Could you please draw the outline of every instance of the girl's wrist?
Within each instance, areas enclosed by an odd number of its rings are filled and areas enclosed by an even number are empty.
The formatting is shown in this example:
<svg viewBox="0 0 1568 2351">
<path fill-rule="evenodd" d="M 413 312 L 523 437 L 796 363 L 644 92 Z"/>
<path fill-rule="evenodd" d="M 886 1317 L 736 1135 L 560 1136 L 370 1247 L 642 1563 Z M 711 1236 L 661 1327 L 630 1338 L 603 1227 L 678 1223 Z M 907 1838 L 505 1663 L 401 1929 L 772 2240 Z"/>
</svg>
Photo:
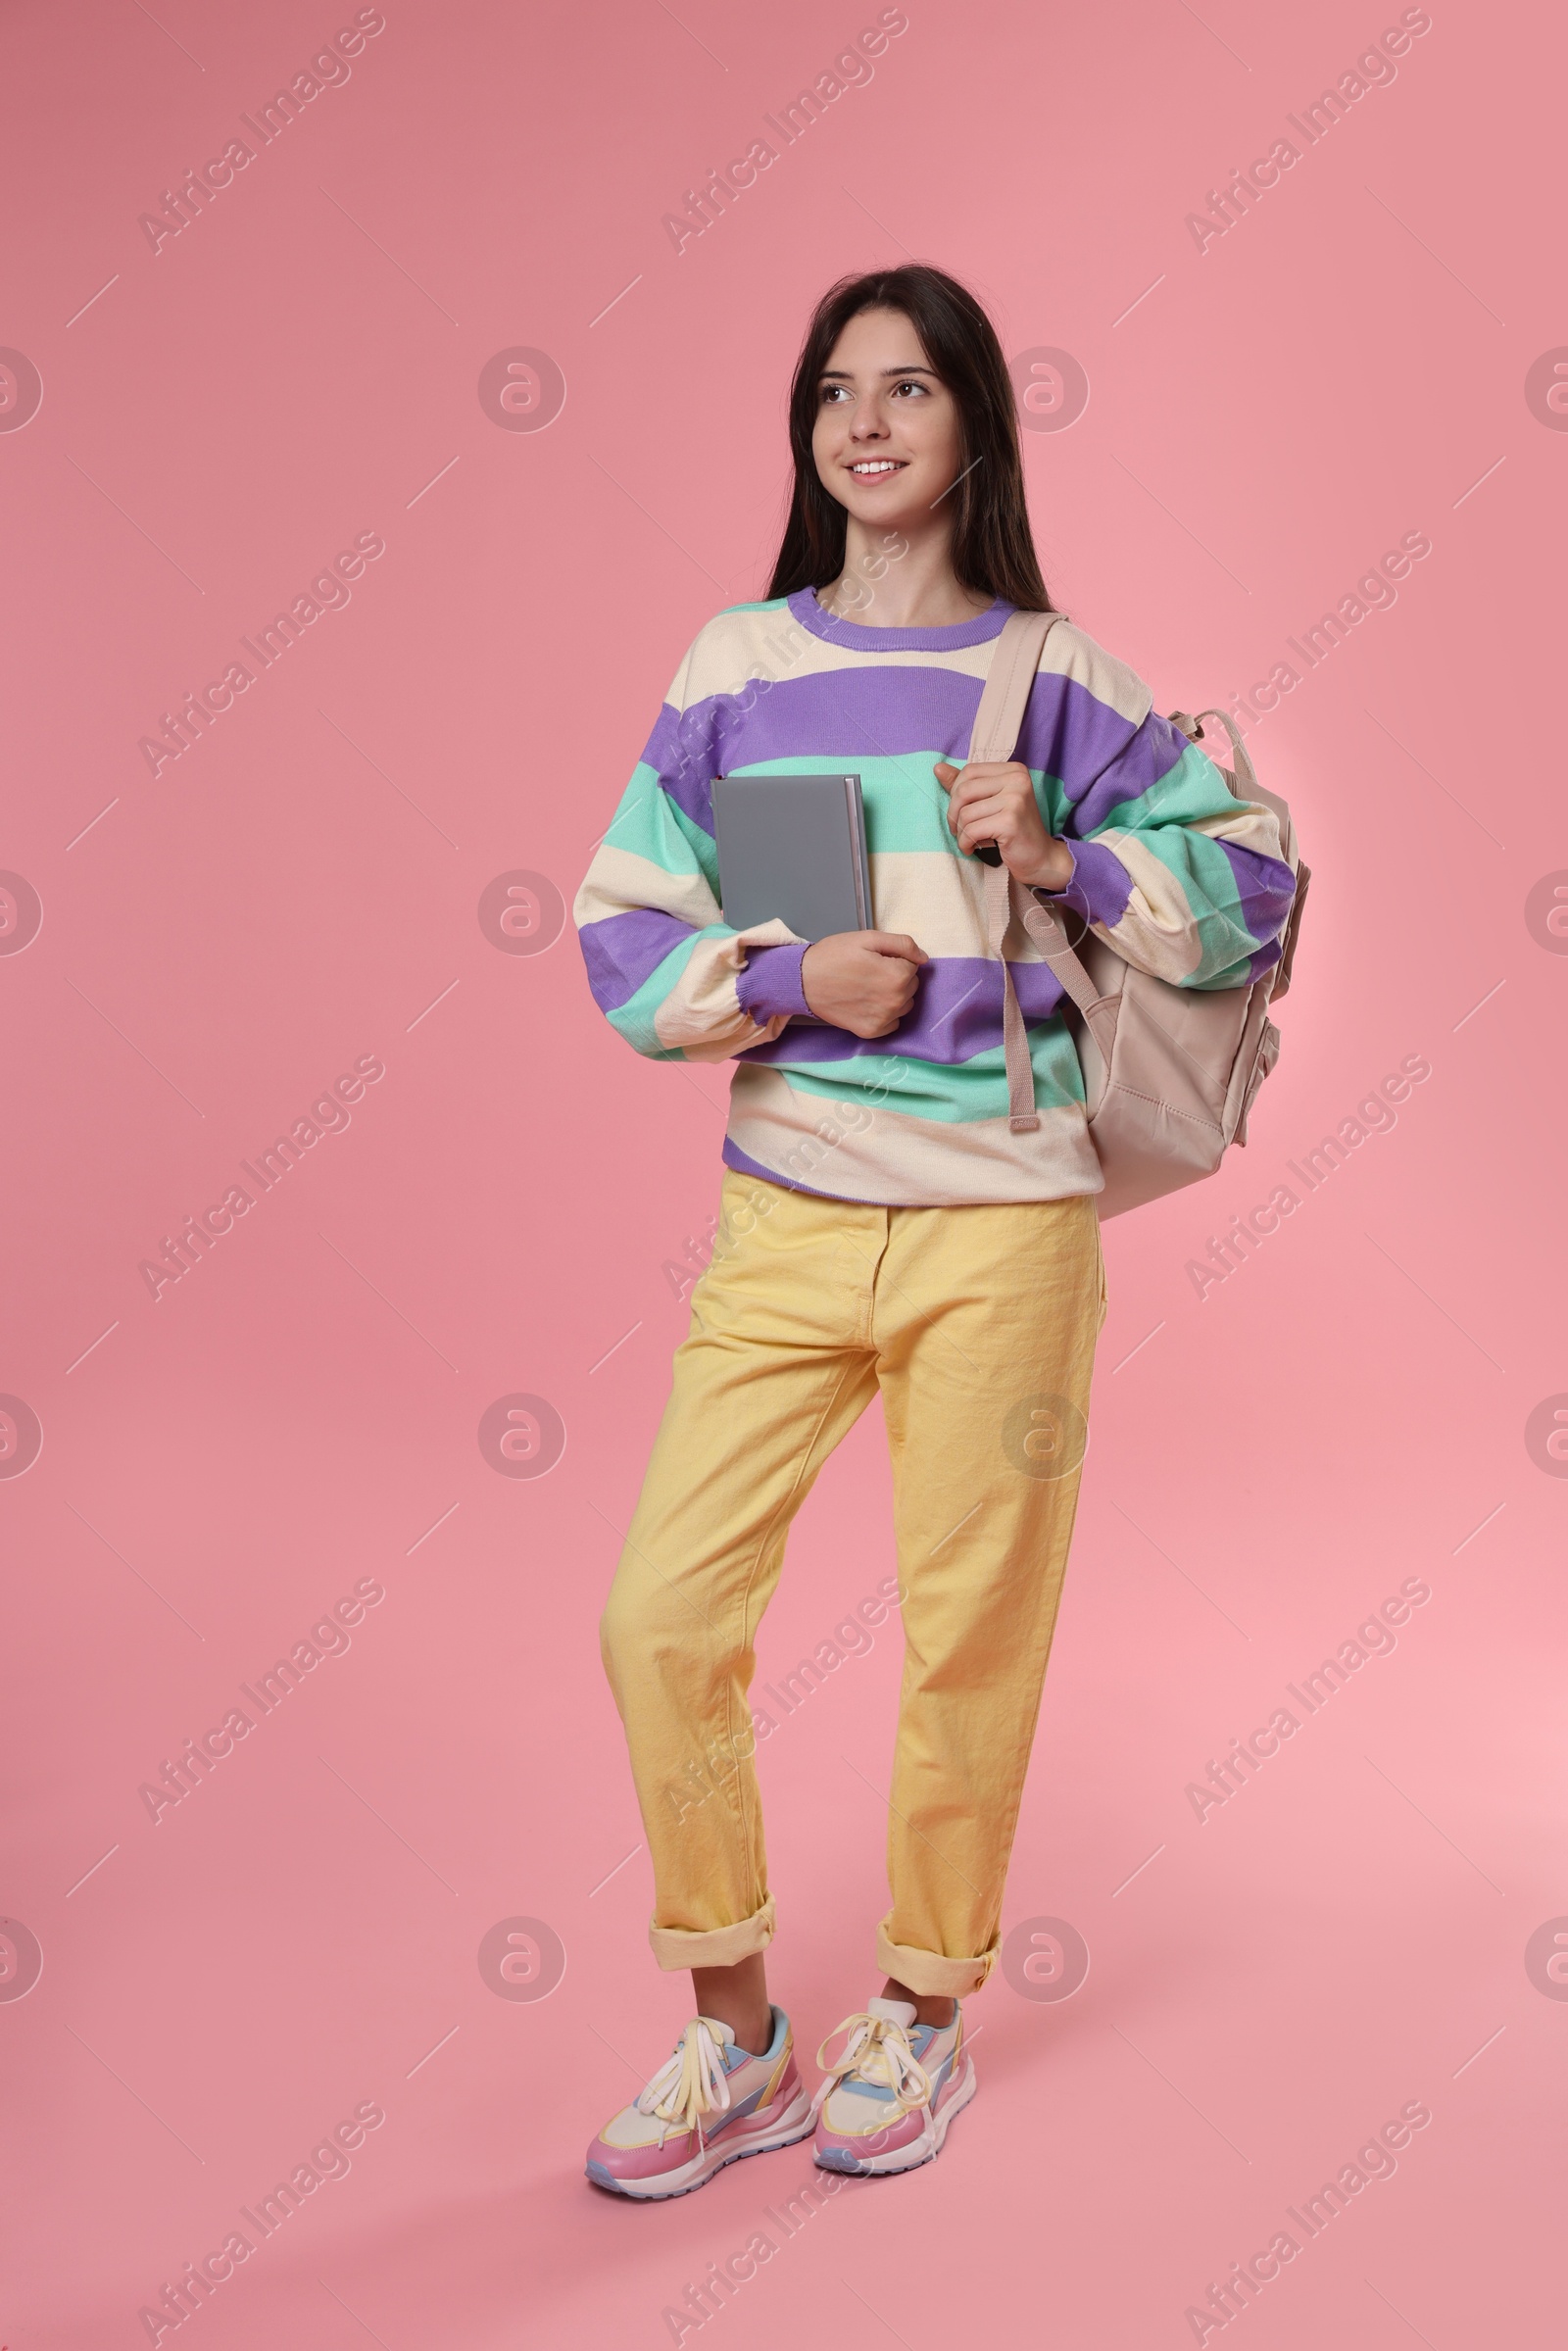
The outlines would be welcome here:
<svg viewBox="0 0 1568 2351">
<path fill-rule="evenodd" d="M 1049 844 L 1047 854 L 1038 866 L 1018 877 L 1029 887 L 1057 894 L 1070 886 L 1074 873 L 1074 861 L 1070 848 L 1062 841 L 1053 838 Z"/>
</svg>

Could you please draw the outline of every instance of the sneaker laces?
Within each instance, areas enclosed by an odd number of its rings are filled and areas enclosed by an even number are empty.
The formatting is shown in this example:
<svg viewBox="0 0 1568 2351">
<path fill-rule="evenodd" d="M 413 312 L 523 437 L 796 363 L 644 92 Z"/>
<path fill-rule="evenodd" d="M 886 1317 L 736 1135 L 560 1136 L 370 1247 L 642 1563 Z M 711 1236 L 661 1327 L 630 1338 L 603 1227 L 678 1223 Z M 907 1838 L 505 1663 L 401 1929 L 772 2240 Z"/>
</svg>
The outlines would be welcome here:
<svg viewBox="0 0 1568 2351">
<path fill-rule="evenodd" d="M 729 2110 L 731 2095 L 721 2047 L 705 2020 L 697 2018 L 686 2026 L 680 2043 L 633 2102 L 637 2111 L 662 2121 L 661 2147 L 671 2129 L 695 2133 L 699 2152 L 705 2144 L 701 2118 L 706 2114 Z"/>
<path fill-rule="evenodd" d="M 812 2114 L 818 2114 L 829 2095 L 847 2078 L 855 2076 L 888 2089 L 901 2114 L 929 2107 L 933 2089 L 930 2077 L 912 2051 L 906 2027 L 899 2022 L 859 2011 L 829 2035 L 817 2052 L 817 2063 L 828 2069 L 812 2102 Z M 829 2066 L 826 2051 L 839 2032 L 850 2035 L 839 2058 Z"/>
</svg>

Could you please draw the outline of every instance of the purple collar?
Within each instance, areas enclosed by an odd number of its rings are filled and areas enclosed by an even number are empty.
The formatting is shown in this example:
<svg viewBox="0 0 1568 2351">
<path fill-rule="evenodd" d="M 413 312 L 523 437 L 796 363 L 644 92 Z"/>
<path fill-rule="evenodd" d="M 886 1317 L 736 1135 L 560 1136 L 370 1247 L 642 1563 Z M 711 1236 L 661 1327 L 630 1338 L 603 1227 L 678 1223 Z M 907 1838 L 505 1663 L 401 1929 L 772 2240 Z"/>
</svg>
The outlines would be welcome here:
<svg viewBox="0 0 1568 2351">
<path fill-rule="evenodd" d="M 787 601 L 790 613 L 813 635 L 848 649 L 874 652 L 918 651 L 955 651 L 987 642 L 998 636 L 1014 607 L 1004 599 L 996 599 L 990 608 L 967 622 L 942 627 L 910 628 L 873 626 L 835 617 L 821 609 L 813 589 L 807 587 L 790 596 Z"/>
</svg>

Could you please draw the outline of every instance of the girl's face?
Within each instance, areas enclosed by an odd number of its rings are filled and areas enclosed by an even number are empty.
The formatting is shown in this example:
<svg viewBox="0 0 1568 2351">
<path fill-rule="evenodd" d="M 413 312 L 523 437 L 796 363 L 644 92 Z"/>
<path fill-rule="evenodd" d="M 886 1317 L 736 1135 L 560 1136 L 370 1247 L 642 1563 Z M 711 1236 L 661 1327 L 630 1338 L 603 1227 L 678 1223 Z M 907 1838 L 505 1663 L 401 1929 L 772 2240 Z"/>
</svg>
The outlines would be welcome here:
<svg viewBox="0 0 1568 2351">
<path fill-rule="evenodd" d="M 958 414 L 952 394 L 937 376 L 909 319 L 901 313 L 880 308 L 850 319 L 830 354 L 818 386 L 812 448 L 818 475 L 827 491 L 854 518 L 874 529 L 916 532 L 931 525 L 933 508 L 956 480 L 960 465 Z"/>
</svg>

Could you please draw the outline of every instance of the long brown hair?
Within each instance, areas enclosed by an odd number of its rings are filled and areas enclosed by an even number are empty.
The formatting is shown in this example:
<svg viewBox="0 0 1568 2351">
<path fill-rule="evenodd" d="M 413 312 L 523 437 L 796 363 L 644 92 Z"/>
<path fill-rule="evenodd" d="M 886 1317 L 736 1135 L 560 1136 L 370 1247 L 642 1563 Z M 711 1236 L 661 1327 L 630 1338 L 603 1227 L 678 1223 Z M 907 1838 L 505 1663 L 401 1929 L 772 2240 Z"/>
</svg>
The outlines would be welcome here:
<svg viewBox="0 0 1568 2351">
<path fill-rule="evenodd" d="M 953 395 L 958 413 L 960 472 L 954 496 L 953 565 L 961 586 L 1031 611 L 1053 611 L 1036 556 L 1026 503 L 1012 382 L 993 324 L 976 298 L 955 278 L 928 265 L 912 264 L 838 280 L 819 301 L 808 324 L 791 386 L 789 424 L 795 479 L 789 515 L 767 592 L 769 599 L 823 586 L 839 576 L 845 562 L 847 514 L 819 479 L 811 448 L 820 378 L 844 326 L 855 317 L 881 308 L 908 318 L 936 372 Z"/>
</svg>

